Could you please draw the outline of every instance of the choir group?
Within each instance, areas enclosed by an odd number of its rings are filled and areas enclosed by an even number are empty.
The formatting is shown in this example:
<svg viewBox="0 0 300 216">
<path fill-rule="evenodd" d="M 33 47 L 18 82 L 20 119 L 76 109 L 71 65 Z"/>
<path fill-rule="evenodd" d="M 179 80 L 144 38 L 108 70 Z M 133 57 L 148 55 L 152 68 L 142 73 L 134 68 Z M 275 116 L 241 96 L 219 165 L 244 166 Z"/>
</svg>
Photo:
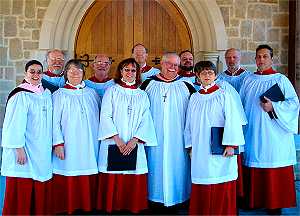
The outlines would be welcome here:
<svg viewBox="0 0 300 216">
<path fill-rule="evenodd" d="M 254 73 L 246 70 L 240 66 L 241 52 L 232 47 L 225 52 L 227 70 L 218 74 L 216 66 L 211 61 L 200 61 L 195 64 L 192 51 L 184 50 L 179 55 L 169 52 L 162 55 L 160 70 L 146 64 L 148 51 L 143 44 L 136 44 L 132 50 L 132 57 L 120 62 L 112 79 L 108 76 L 111 62 L 105 54 L 97 54 L 91 66 L 95 74 L 85 81 L 85 67 L 78 59 L 71 59 L 65 65 L 65 54 L 57 49 L 46 52 L 47 69 L 36 59 L 26 63 L 24 81 L 10 93 L 7 100 L 2 136 L 2 156 L 1 175 L 6 176 L 6 187 L 3 214 L 49 214 L 106 213 L 178 214 L 180 209 L 188 207 L 189 215 L 237 215 L 239 208 L 265 208 L 268 214 L 281 214 L 281 208 L 288 208 L 296 205 L 293 165 L 297 163 L 293 136 L 298 130 L 299 100 L 293 87 L 287 77 L 273 69 L 273 49 L 267 45 L 257 46 L 255 59 L 258 70 Z"/>
</svg>

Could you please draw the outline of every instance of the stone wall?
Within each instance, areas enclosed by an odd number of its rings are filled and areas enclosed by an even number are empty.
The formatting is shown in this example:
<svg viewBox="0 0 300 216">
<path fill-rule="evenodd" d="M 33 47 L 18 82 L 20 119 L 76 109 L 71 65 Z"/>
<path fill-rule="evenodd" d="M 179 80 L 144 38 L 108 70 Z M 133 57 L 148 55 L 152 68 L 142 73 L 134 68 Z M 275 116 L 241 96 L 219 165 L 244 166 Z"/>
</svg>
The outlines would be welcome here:
<svg viewBox="0 0 300 216">
<path fill-rule="evenodd" d="M 241 49 L 243 52 L 242 64 L 251 70 L 255 70 L 255 62 L 254 60 L 256 47 L 260 44 L 269 44 L 274 50 L 274 62 L 283 73 L 287 73 L 288 53 L 288 0 L 217 0 L 217 3 L 220 7 L 223 16 L 228 37 L 228 47 L 235 47 Z"/>
<path fill-rule="evenodd" d="M 23 77 L 24 67 L 24 62 L 35 57 L 35 54 L 39 44 L 39 34 L 44 15 L 49 4 L 50 0 L 0 0 L 0 127 L 2 127 L 4 108 L 7 95 Z"/>
</svg>

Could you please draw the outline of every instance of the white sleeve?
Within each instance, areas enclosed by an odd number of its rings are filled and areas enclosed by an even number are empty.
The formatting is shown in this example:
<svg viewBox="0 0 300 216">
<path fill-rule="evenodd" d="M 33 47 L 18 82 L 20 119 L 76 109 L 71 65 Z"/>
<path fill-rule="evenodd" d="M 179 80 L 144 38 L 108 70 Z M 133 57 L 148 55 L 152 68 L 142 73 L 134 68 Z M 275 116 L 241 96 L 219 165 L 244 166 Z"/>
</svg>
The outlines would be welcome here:
<svg viewBox="0 0 300 216">
<path fill-rule="evenodd" d="M 27 123 L 28 113 L 29 106 L 26 100 L 25 94 L 21 92 L 16 94 L 10 98 L 7 104 L 5 116 L 3 125 L 2 138 L 2 146 L 8 148 L 20 148 L 25 146 L 25 135 Z"/>
</svg>

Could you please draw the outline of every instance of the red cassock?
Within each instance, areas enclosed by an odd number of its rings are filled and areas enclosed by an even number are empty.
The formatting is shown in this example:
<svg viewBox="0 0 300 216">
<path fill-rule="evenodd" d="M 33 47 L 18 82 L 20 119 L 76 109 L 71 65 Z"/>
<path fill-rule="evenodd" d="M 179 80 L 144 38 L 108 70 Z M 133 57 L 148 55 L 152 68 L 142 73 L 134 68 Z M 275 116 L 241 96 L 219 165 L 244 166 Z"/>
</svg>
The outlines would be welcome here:
<svg viewBox="0 0 300 216">
<path fill-rule="evenodd" d="M 244 196 L 243 180 L 243 176 L 242 169 L 243 171 L 242 162 L 242 155 L 240 154 L 238 155 L 237 155 L 238 171 L 238 177 L 236 181 L 237 189 L 237 197 L 239 198 L 243 198 Z"/>
<path fill-rule="evenodd" d="M 6 187 L 3 211 L 3 215 L 33 215 L 31 214 L 44 215 L 53 214 L 51 206 L 51 200 L 52 194 L 51 185 L 51 180 L 43 182 L 37 181 L 30 178 L 6 177 Z"/>
<path fill-rule="evenodd" d="M 293 166 L 284 167 L 276 168 L 257 168 L 243 166 L 244 181 L 245 203 L 245 207 L 252 208 L 265 208 L 269 209 L 286 208 L 292 207 L 296 206 L 296 199 L 294 179 L 294 175 Z"/>
<path fill-rule="evenodd" d="M 53 195 L 53 211 L 55 214 L 60 213 L 65 213 L 72 214 L 76 210 L 90 211 L 94 209 L 96 204 L 97 178 L 97 174 L 92 175 L 72 176 L 66 176 L 58 175 L 54 174 L 52 179 Z"/>
<path fill-rule="evenodd" d="M 117 174 L 99 173 L 98 178 L 99 184 L 98 182 L 97 205 L 97 209 L 105 211 L 109 213 L 116 211 L 124 210 L 129 211 L 133 213 L 137 213 L 148 208 L 148 203 L 147 196 L 148 198 L 147 185 L 147 174 L 141 174 L 137 175 L 133 174 Z"/>
<path fill-rule="evenodd" d="M 236 181 L 225 182 L 225 183 L 205 185 L 199 184 L 192 184 L 189 212 L 190 215 L 237 215 L 236 200 Z"/>
</svg>

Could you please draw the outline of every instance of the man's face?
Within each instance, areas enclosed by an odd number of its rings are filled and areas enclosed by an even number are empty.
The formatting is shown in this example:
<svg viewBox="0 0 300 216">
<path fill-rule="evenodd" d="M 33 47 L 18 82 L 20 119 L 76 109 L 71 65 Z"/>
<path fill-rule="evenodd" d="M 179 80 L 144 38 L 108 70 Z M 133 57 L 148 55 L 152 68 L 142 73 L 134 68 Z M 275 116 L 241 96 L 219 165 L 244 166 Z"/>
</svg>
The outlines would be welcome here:
<svg viewBox="0 0 300 216">
<path fill-rule="evenodd" d="M 141 66 L 145 64 L 147 59 L 148 55 L 145 48 L 141 45 L 139 45 L 135 47 L 133 51 L 132 56 L 137 62 Z"/>
<path fill-rule="evenodd" d="M 175 54 L 174 56 L 170 55 L 166 60 L 161 62 L 162 70 L 161 72 L 164 77 L 168 79 L 172 79 L 176 77 L 177 75 L 180 62 L 179 58 Z"/>
<path fill-rule="evenodd" d="M 64 65 L 64 56 L 62 52 L 57 50 L 53 51 L 48 54 L 47 62 L 48 66 L 48 70 L 53 73 L 56 74 L 60 74 L 62 72 Z"/>
<path fill-rule="evenodd" d="M 267 49 L 261 49 L 257 51 L 256 56 L 255 58 L 257 67 L 259 71 L 263 71 L 272 67 L 273 61 L 272 57 L 271 56 L 270 51 Z"/>
<path fill-rule="evenodd" d="M 232 71 L 237 70 L 240 66 L 240 57 L 241 59 L 240 53 L 236 50 L 229 50 L 225 55 L 225 59 L 228 70 Z"/>
<path fill-rule="evenodd" d="M 109 58 L 106 56 L 102 56 L 103 55 L 99 56 L 96 56 L 96 57 L 92 65 L 93 71 L 94 69 L 95 74 L 102 75 L 100 76 L 104 75 L 108 75 L 108 73 L 110 69 L 111 64 L 110 63 Z"/>
<path fill-rule="evenodd" d="M 193 59 L 193 55 L 189 52 L 186 52 L 182 54 L 180 58 L 180 67 L 182 70 L 189 71 L 193 70 L 194 63 Z"/>
</svg>

